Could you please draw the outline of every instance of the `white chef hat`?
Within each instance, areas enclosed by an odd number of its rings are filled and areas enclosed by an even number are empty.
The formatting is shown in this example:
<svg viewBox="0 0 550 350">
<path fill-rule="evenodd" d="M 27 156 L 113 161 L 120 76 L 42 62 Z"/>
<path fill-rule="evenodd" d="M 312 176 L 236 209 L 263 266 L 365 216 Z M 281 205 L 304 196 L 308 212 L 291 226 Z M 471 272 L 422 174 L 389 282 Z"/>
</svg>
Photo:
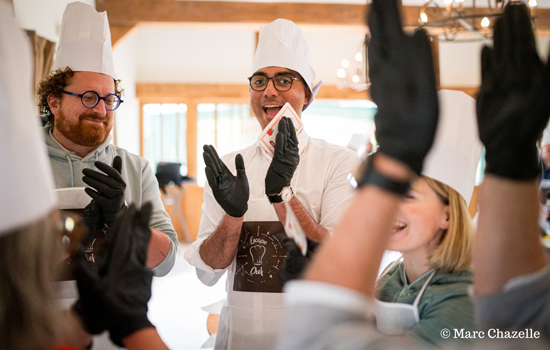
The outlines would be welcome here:
<svg viewBox="0 0 550 350">
<path fill-rule="evenodd" d="M 479 135 L 476 116 L 476 104 L 474 99 L 461 91 L 441 90 L 438 93 L 439 100 L 440 114 L 434 142 L 424 161 L 422 174 L 432 178 L 449 186 L 459 193 L 469 206 L 475 184 L 477 166 L 479 162 L 482 150 L 482 145 L 479 139 Z"/>
<path fill-rule="evenodd" d="M 39 121 L 33 101 L 31 50 L 28 38 L 17 25 L 10 2 L 0 1 L 0 79 L 0 148 L 0 237 L 45 215 L 55 207 L 56 201 L 53 191 L 53 180 L 50 165 L 47 159 L 45 143 L 39 128 Z"/>
<path fill-rule="evenodd" d="M 260 69 L 273 66 L 278 67 L 282 67 L 296 71 L 301 75 L 311 92 L 311 96 L 307 104 L 304 109 L 312 103 L 322 83 L 322 80 L 313 88 L 313 83 L 316 75 L 313 66 L 313 60 L 305 36 L 298 26 L 294 22 L 284 19 L 278 19 L 260 29 L 258 44 L 252 69 L 252 74 Z"/>
<path fill-rule="evenodd" d="M 543 132 L 541 143 L 541 147 L 543 147 L 550 144 L 550 122 L 549 122 Z"/>
<path fill-rule="evenodd" d="M 92 6 L 79 2 L 68 3 L 63 15 L 59 44 L 54 63 L 54 70 L 61 68 L 69 67 L 74 71 L 87 71 L 105 74 L 115 78 L 115 74 L 111 43 L 111 37 L 108 20 L 106 12 L 98 13 Z"/>
</svg>

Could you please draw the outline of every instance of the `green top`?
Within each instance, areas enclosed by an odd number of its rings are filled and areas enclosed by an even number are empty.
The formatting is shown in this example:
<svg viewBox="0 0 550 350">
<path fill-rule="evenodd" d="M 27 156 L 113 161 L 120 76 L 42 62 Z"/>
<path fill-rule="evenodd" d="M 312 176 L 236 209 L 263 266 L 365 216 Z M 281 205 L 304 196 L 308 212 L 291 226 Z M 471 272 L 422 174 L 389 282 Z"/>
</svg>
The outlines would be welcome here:
<svg viewBox="0 0 550 350">
<path fill-rule="evenodd" d="M 469 342 L 468 339 L 452 339 L 456 330 L 475 331 L 473 303 L 468 293 L 468 288 L 472 281 L 472 271 L 461 271 L 450 274 L 440 269 L 436 273 L 428 285 L 418 304 L 419 321 L 413 329 L 406 333 L 424 344 L 428 343 L 439 346 L 443 342 L 451 340 Z M 407 282 L 403 263 L 399 262 L 378 280 L 375 290 L 378 299 L 382 301 L 404 303 L 412 305 L 416 297 L 433 270 L 427 272 L 411 284 Z M 451 332 L 450 338 L 446 339 L 441 336 L 441 331 L 445 328 Z"/>
</svg>

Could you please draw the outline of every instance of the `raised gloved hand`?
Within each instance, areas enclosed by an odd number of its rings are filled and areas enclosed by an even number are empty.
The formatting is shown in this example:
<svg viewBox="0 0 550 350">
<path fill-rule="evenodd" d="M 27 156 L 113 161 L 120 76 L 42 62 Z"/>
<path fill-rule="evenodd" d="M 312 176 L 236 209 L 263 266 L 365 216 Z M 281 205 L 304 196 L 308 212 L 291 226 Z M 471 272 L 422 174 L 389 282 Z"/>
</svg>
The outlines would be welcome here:
<svg viewBox="0 0 550 350">
<path fill-rule="evenodd" d="M 83 181 L 91 187 L 85 189 L 86 193 L 95 200 L 99 204 L 103 218 L 108 225 L 113 223 L 118 212 L 125 207 L 124 200 L 124 193 L 126 185 L 121 175 L 122 161 L 120 156 L 116 156 L 113 161 L 112 167 L 102 162 L 97 161 L 93 164 L 106 174 L 90 169 L 83 169 Z"/>
<path fill-rule="evenodd" d="M 237 176 L 234 176 L 231 172 L 219 157 L 214 147 L 210 145 L 204 145 L 203 150 L 203 156 L 206 166 L 205 171 L 208 182 L 215 198 L 218 203 L 227 214 L 233 217 L 243 217 L 248 208 L 249 190 L 249 186 L 246 174 L 242 155 L 237 154 L 235 161 Z"/>
<path fill-rule="evenodd" d="M 514 2 L 506 7 L 502 17 L 497 20 L 494 29 L 494 48 L 484 47 L 482 53 L 482 83 L 477 99 L 477 112 L 480 137 L 486 148 L 486 172 L 503 177 L 518 180 L 530 180 L 539 176 L 539 166 L 536 142 L 541 135 L 550 114 L 550 86 L 548 74 L 548 65 L 542 63 L 537 52 L 528 9 L 522 2 Z"/>
<path fill-rule="evenodd" d="M 270 195 L 279 194 L 284 187 L 290 186 L 293 175 L 299 163 L 299 154 L 298 141 L 293 123 L 289 118 L 284 117 L 279 121 L 278 128 L 278 133 L 276 137 L 276 142 L 273 159 L 267 172 L 265 180 L 265 191 L 266 195 Z"/>
<path fill-rule="evenodd" d="M 320 244 L 319 242 L 311 240 L 306 237 L 307 241 L 307 251 L 306 256 L 302 255 L 301 250 L 294 240 L 288 237 L 283 240 L 283 244 L 287 247 L 287 253 L 282 266 L 278 273 L 278 277 L 281 284 L 284 284 L 290 280 L 299 279 L 309 264 Z"/>
<path fill-rule="evenodd" d="M 379 151 L 406 164 L 416 173 L 420 175 L 424 158 L 433 143 L 438 117 L 438 102 L 433 67 L 433 59 L 428 37 L 424 31 L 416 31 L 413 36 L 406 35 L 402 29 L 396 0 L 373 0 L 369 17 L 369 25 L 372 37 L 368 52 L 370 78 L 372 83 L 371 90 L 372 99 L 378 105 L 378 111 L 375 117 L 376 138 L 380 146 Z"/>
<path fill-rule="evenodd" d="M 102 247 L 99 254 L 97 270 L 92 270 L 86 263 L 83 251 L 79 250 L 79 264 L 76 270 L 77 282 L 80 298 L 73 308 L 82 319 L 89 332 L 95 334 L 106 328 L 110 333 L 111 340 L 118 346 L 123 346 L 121 339 L 141 329 L 154 327 L 147 317 L 147 304 L 151 296 L 152 271 L 146 267 L 146 256 L 151 233 L 149 225 L 152 210 L 152 206 L 148 201 L 139 211 L 133 204 L 120 215 Z"/>
</svg>

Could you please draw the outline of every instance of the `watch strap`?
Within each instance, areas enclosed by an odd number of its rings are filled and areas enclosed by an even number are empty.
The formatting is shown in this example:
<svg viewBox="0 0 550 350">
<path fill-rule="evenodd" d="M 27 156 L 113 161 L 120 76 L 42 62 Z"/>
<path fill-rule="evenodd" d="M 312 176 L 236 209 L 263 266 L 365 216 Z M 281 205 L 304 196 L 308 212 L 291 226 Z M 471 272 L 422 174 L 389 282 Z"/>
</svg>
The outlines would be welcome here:
<svg viewBox="0 0 550 350">
<path fill-rule="evenodd" d="M 282 197 L 280 194 L 276 194 L 274 195 L 269 195 L 268 198 L 271 204 L 272 203 L 281 203 L 283 202 Z"/>
<path fill-rule="evenodd" d="M 398 195 L 402 196 L 406 195 L 410 187 L 410 181 L 400 181 L 394 180 L 378 172 L 373 163 L 374 157 L 376 157 L 376 153 L 367 158 L 366 164 L 364 165 L 362 173 L 357 184 L 357 188 L 363 187 L 367 185 L 372 185 L 384 190 L 391 192 Z"/>
</svg>

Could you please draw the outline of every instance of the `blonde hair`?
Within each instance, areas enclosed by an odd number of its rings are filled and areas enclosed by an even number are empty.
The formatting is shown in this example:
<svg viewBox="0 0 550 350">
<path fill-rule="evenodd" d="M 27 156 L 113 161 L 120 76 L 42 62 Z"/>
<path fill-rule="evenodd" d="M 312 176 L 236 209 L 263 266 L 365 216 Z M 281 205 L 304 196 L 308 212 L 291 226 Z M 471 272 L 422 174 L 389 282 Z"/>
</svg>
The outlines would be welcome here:
<svg viewBox="0 0 550 350">
<path fill-rule="evenodd" d="M 438 181 L 428 177 L 421 176 L 438 196 L 444 204 L 449 206 L 449 227 L 443 234 L 439 245 L 428 258 L 428 263 L 431 268 L 436 269 L 442 269 L 448 273 L 452 273 L 457 271 L 466 270 L 470 267 L 472 258 L 473 236 L 474 231 L 466 203 L 463 197 L 450 187 Z"/>
<path fill-rule="evenodd" d="M 53 282 L 57 265 L 61 260 L 60 235 L 54 224 L 54 216 L 50 214 L 24 227 L 0 236 L 0 349 L 20 350 L 25 349 L 41 350 L 54 348 L 59 338 L 60 325 L 59 312 L 55 306 L 55 288 Z"/>
</svg>

